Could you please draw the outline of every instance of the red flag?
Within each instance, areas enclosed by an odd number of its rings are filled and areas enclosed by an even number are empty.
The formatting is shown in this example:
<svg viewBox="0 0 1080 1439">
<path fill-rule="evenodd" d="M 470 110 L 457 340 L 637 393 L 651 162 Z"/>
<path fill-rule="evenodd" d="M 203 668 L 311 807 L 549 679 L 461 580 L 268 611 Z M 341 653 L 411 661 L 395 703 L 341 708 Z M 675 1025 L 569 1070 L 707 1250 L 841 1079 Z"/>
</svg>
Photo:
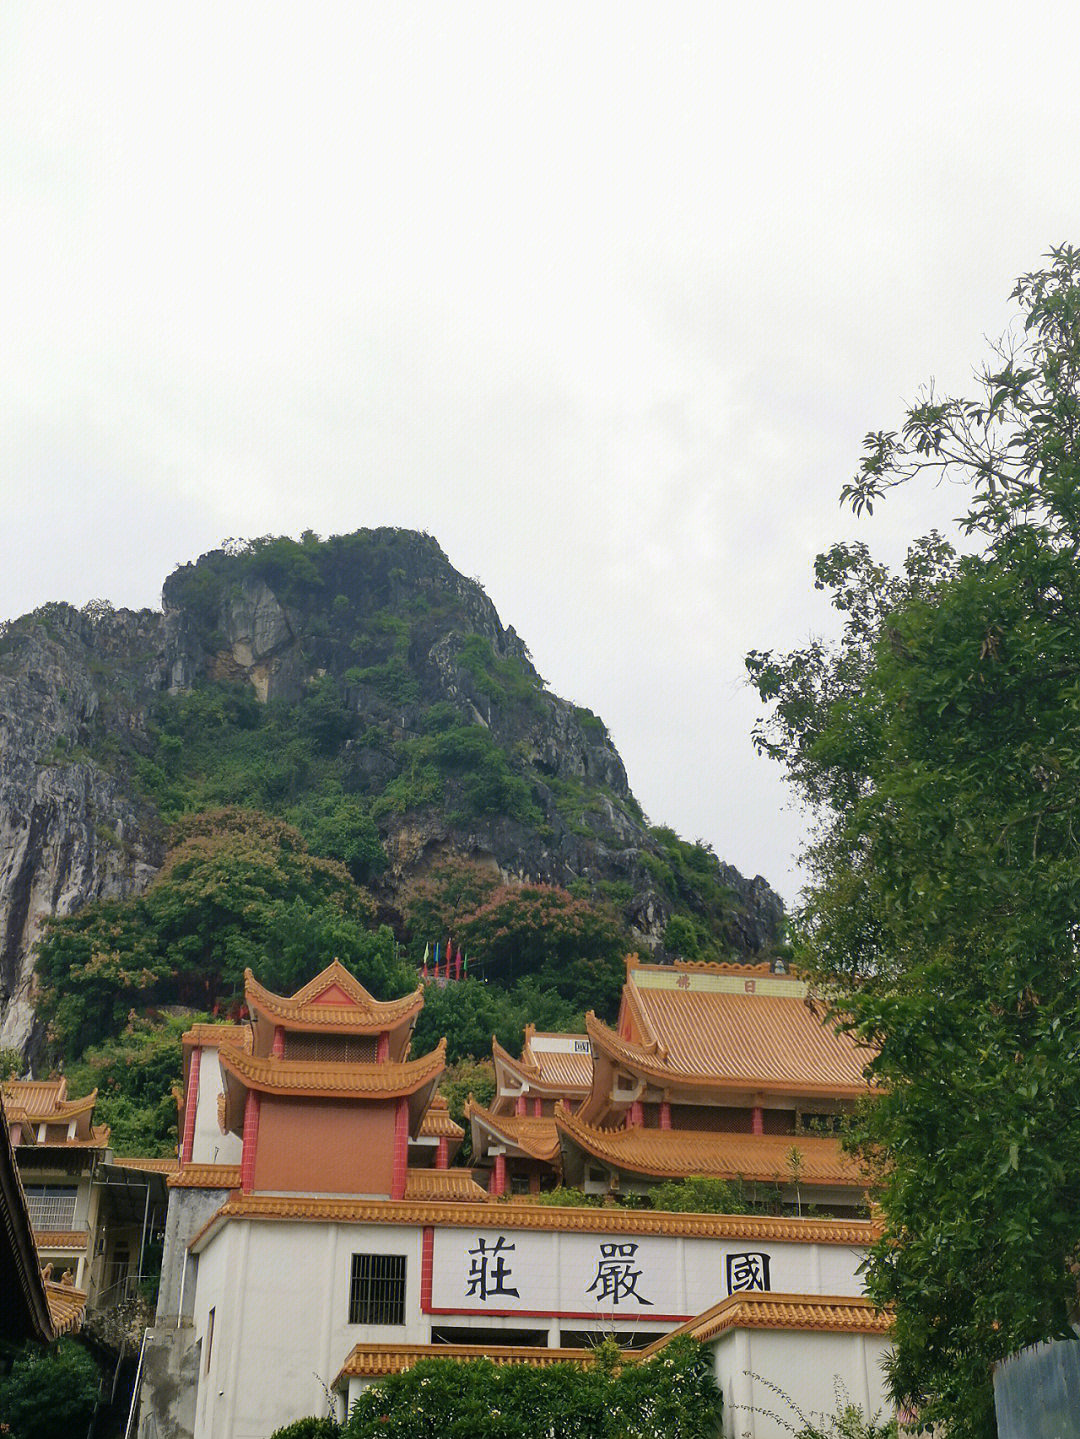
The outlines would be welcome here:
<svg viewBox="0 0 1080 1439">
<path fill-rule="evenodd" d="M 462 955 L 460 945 L 459 946 L 456 954 L 455 963 L 455 980 L 459 981 L 461 979 L 462 963 Z"/>
</svg>

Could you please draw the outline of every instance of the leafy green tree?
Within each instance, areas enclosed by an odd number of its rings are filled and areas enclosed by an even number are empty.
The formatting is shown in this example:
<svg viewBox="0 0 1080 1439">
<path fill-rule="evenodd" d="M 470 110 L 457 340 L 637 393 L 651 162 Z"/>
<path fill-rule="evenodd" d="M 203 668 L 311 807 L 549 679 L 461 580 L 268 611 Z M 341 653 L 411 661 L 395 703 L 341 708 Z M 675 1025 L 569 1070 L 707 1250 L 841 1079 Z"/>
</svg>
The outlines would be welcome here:
<svg viewBox="0 0 1080 1439">
<path fill-rule="evenodd" d="M 825 987 L 839 1021 L 878 1050 L 869 1068 L 883 1089 L 855 1126 L 862 1153 L 878 1170 L 886 1233 L 869 1258 L 868 1292 L 896 1310 L 894 1395 L 955 1439 L 993 1439 L 992 1364 L 1032 1341 L 1069 1334 L 1080 1251 L 1080 985 L 1077 944 L 1080 891 L 1080 251 L 1063 245 L 1044 270 L 1022 277 L 1013 293 L 1025 321 L 1017 339 L 995 352 L 973 400 L 922 395 L 897 433 L 871 433 L 861 467 L 844 494 L 857 510 L 870 510 L 885 490 L 927 473 L 966 485 L 964 527 L 979 548 L 958 556 L 935 535 L 913 547 L 901 575 L 887 575 L 861 546 L 838 546 L 817 562 L 817 584 L 829 588 L 846 624 L 838 646 L 814 645 L 781 658 L 757 652 L 747 661 L 760 695 L 774 706 L 757 740 L 778 758 L 821 823 L 807 855 L 811 881 L 797 925 L 798 954 Z"/>
<path fill-rule="evenodd" d="M 747 1197 L 742 1180 L 728 1181 L 697 1176 L 691 1176 L 681 1181 L 666 1181 L 651 1190 L 649 1198 L 652 1207 L 657 1210 L 705 1213 L 738 1214 L 750 1212 L 752 1206 Z"/>
<path fill-rule="evenodd" d="M 415 977 L 400 961 L 391 931 L 375 925 L 374 904 L 338 862 L 311 856 L 298 832 L 282 822 L 254 812 L 225 810 L 188 817 L 176 826 L 176 842 L 147 893 L 127 900 L 90 904 L 73 916 L 49 920 L 38 948 L 37 971 L 42 988 L 40 1009 L 49 1021 L 50 1042 L 69 1058 L 123 1030 L 129 1013 L 174 1003 L 222 1014 L 238 1003 L 247 966 L 270 988 L 292 992 L 336 956 L 381 998 L 392 998 L 413 988 Z"/>
<path fill-rule="evenodd" d="M 192 1023 L 209 1017 L 203 1014 L 165 1015 L 155 1018 L 132 1014 L 122 1034 L 87 1050 L 80 1060 L 64 1067 L 70 1093 L 80 1095 L 99 1089 L 94 1121 L 111 1127 L 110 1145 L 118 1154 L 154 1157 L 177 1153 L 177 1110 L 173 1090 L 182 1073 L 182 1034 Z"/>
<path fill-rule="evenodd" d="M 25 1063 L 21 1051 L 16 1048 L 0 1048 L 0 1080 L 16 1078 L 24 1071 Z"/>
<path fill-rule="evenodd" d="M 28 1343 L 15 1359 L 7 1376 L 0 1380 L 0 1429 L 14 1439 L 56 1439 L 57 1435 L 84 1434 L 98 1398 L 100 1383 L 97 1366 L 88 1351 L 75 1340 L 63 1338 L 49 1349 Z"/>
<path fill-rule="evenodd" d="M 498 1366 L 484 1359 L 463 1363 L 433 1358 L 367 1389 L 354 1405 L 342 1432 L 343 1439 L 421 1439 L 434 1434 L 446 1439 L 514 1439 L 540 1433 L 551 1439 L 714 1439 L 719 1429 L 720 1399 L 708 1358 L 700 1345 L 680 1337 L 650 1362 L 625 1364 L 614 1343 L 603 1345 L 591 1367 L 562 1363 L 539 1368 L 523 1365 Z"/>
<path fill-rule="evenodd" d="M 628 936 L 617 916 L 605 907 L 577 899 L 560 888 L 543 884 L 501 885 L 479 905 L 456 919 L 456 941 L 467 949 L 471 961 L 485 978 L 511 981 L 523 975 L 536 974 L 544 984 L 580 1008 L 593 1008 L 604 1015 L 614 1015 L 624 977 L 623 956 L 630 945 Z"/>
<path fill-rule="evenodd" d="M 335 1419 L 328 1417 L 308 1417 L 296 1421 L 276 1430 L 270 1439 L 339 1439 L 341 1428 Z"/>
</svg>

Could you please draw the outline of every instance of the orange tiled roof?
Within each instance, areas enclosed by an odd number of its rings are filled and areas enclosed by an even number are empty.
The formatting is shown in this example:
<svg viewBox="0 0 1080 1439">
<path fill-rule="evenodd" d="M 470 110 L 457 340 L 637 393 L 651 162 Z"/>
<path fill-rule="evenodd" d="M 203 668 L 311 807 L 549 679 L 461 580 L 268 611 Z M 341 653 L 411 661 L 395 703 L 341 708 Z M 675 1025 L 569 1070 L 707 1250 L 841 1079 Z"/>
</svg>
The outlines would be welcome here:
<svg viewBox="0 0 1080 1439">
<path fill-rule="evenodd" d="M 182 1036 L 182 1043 L 188 1047 L 196 1045 L 221 1048 L 226 1046 L 239 1047 L 250 1053 L 252 1046 L 252 1035 L 249 1025 L 243 1024 L 202 1022 L 194 1024 Z"/>
<path fill-rule="evenodd" d="M 590 1013 L 585 1021 L 594 1050 L 606 1054 L 612 1061 L 661 1084 L 720 1090 L 732 1089 L 846 1097 L 862 1096 L 869 1088 L 862 1069 L 873 1055 L 847 1035 L 834 1033 L 802 1000 L 771 995 L 641 990 L 630 984 L 625 987 L 626 1002 L 639 1013 L 644 1037 L 639 1043 L 625 1039 Z"/>
<path fill-rule="evenodd" d="M 531 1025 L 527 1025 L 521 1059 L 516 1059 L 493 1038 L 493 1058 L 507 1067 L 533 1090 L 545 1090 L 554 1095 L 583 1094 L 590 1088 L 592 1077 L 592 1060 L 590 1052 L 544 1048 L 544 1041 L 580 1042 L 588 1045 L 587 1035 L 581 1034 L 539 1032 Z"/>
<path fill-rule="evenodd" d="M 272 1056 L 260 1057 L 225 1051 L 219 1056 L 222 1070 L 237 1076 L 247 1087 L 260 1091 L 318 1097 L 339 1097 L 345 1095 L 369 1095 L 388 1098 L 410 1095 L 439 1076 L 445 1068 L 446 1040 L 444 1036 L 435 1050 L 416 1060 L 378 1063 L 288 1060 Z"/>
<path fill-rule="evenodd" d="M 118 1167 L 140 1171 L 163 1173 L 168 1175 L 176 1172 L 179 1166 L 179 1162 L 176 1156 L 147 1158 L 139 1157 L 115 1156 L 112 1163 Z"/>
<path fill-rule="evenodd" d="M 474 1182 L 469 1171 L 463 1169 L 409 1168 L 406 1174 L 405 1201 L 437 1200 L 455 1202 L 488 1202 L 488 1196 L 482 1188 Z"/>
<path fill-rule="evenodd" d="M 554 1161 L 559 1154 L 559 1140 L 554 1119 L 550 1117 L 521 1116 L 509 1114 L 496 1114 L 470 1098 L 465 1111 L 467 1119 L 476 1121 L 498 1137 L 502 1141 L 520 1149 L 534 1158 L 548 1162 Z"/>
<path fill-rule="evenodd" d="M 734 1294 L 642 1350 L 642 1358 L 652 1357 L 676 1336 L 689 1335 L 701 1342 L 707 1341 L 730 1329 L 746 1328 L 888 1335 L 892 1327 L 892 1316 L 887 1312 L 876 1309 L 871 1300 L 863 1296 L 815 1296 L 749 1291 Z"/>
<path fill-rule="evenodd" d="M 56 1335 L 59 1336 L 73 1332 L 81 1326 L 88 1294 L 60 1281 L 43 1280 L 49 1312 Z"/>
<path fill-rule="evenodd" d="M 622 1208 L 566 1208 L 525 1203 L 498 1205 L 497 1222 L 500 1229 L 738 1239 L 743 1240 L 868 1246 L 881 1237 L 881 1227 L 865 1220 L 798 1218 L 780 1216 L 692 1214 Z M 319 1196 L 251 1194 L 231 1196 L 192 1239 L 188 1247 L 195 1251 L 218 1225 L 233 1219 L 272 1220 L 368 1224 L 429 1225 L 472 1228 L 492 1226 L 491 1204 L 336 1198 Z"/>
<path fill-rule="evenodd" d="M 245 971 L 245 999 L 251 1011 L 264 1014 L 276 1021 L 312 1030 L 343 1029 L 353 1033 L 376 1033 L 397 1028 L 422 1009 L 424 1000 L 422 987 L 399 999 L 384 1002 L 376 1000 L 336 958 L 328 967 L 291 997 L 276 995 L 259 984 L 250 969 Z"/>
<path fill-rule="evenodd" d="M 241 1171 L 239 1165 L 226 1165 L 189 1162 L 183 1169 L 171 1174 L 168 1183 L 169 1188 L 238 1189 L 241 1182 Z"/>
<path fill-rule="evenodd" d="M 558 1363 L 575 1363 L 589 1365 L 595 1362 L 595 1351 L 591 1349 L 572 1349 L 524 1346 L 495 1346 L 447 1344 L 430 1345 L 408 1344 L 363 1344 L 354 1347 L 334 1381 L 335 1388 L 351 1377 L 378 1378 L 405 1371 L 423 1359 L 449 1359 L 459 1362 L 474 1359 L 488 1359 L 496 1365 L 521 1364 L 543 1367 Z"/>
<path fill-rule="evenodd" d="M 831 1137 L 666 1130 L 638 1127 L 602 1130 L 583 1121 L 559 1106 L 554 1119 L 560 1137 L 586 1153 L 625 1172 L 656 1178 L 682 1178 L 690 1174 L 727 1179 L 792 1182 L 791 1152 L 797 1149 L 801 1159 L 799 1174 L 801 1182 L 865 1187 L 866 1181 L 853 1160 L 843 1150 L 838 1139 Z"/>
<path fill-rule="evenodd" d="M 35 1245 L 38 1249 L 84 1251 L 88 1245 L 88 1235 L 86 1230 L 78 1231 L 54 1231 L 34 1228 L 33 1233 Z"/>
<path fill-rule="evenodd" d="M 54 1080 L 41 1081 L 11 1080 L 3 1082 L 3 1099 L 12 1119 L 12 1109 L 22 1110 L 20 1117 L 39 1122 L 69 1120 L 93 1109 L 98 1095 L 97 1088 L 82 1098 L 71 1100 L 66 1099 L 67 1082 L 65 1077 Z"/>
<path fill-rule="evenodd" d="M 419 1130 L 419 1138 L 434 1138 L 463 1139 L 465 1130 L 450 1117 L 446 1096 L 435 1094 L 425 1114 Z"/>
</svg>

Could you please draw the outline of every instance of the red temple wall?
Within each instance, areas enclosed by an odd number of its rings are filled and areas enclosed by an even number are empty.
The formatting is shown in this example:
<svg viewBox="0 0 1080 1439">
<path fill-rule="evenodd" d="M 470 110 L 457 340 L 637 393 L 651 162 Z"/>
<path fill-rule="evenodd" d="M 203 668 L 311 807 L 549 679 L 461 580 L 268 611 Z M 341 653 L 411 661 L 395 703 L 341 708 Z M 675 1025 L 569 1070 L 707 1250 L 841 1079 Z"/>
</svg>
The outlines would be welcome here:
<svg viewBox="0 0 1080 1439">
<path fill-rule="evenodd" d="M 266 1093 L 261 1106 L 254 1183 L 256 1191 L 313 1192 L 390 1195 L 393 1173 L 395 1100 L 345 1104 L 332 1101 L 278 1097 Z"/>
</svg>

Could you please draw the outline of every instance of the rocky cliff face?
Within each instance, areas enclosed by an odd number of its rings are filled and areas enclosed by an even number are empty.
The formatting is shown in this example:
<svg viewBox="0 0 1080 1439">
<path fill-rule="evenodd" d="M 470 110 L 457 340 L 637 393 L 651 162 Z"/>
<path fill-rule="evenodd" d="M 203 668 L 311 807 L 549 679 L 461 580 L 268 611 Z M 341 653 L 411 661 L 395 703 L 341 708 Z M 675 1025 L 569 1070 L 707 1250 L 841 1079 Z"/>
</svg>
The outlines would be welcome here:
<svg viewBox="0 0 1080 1439">
<path fill-rule="evenodd" d="M 238 554 L 215 553 L 175 572 L 164 585 L 162 613 L 51 605 L 4 627 L 0 641 L 0 1044 L 27 1049 L 34 1037 L 33 945 L 44 915 L 70 913 L 90 900 L 133 893 L 149 884 L 164 856 L 165 828 L 136 776 L 154 749 L 153 715 L 200 684 L 240 684 L 264 703 L 300 704 L 316 685 L 328 686 L 344 718 L 333 740 L 347 765 L 350 788 L 377 818 L 390 864 L 377 883 L 384 911 L 392 918 L 400 884 L 447 855 L 467 855 L 496 868 L 504 878 L 602 887 L 619 895 L 626 920 L 644 947 L 656 949 L 672 911 L 705 915 L 707 903 L 691 884 L 665 867 L 662 849 L 633 799 L 622 762 L 599 719 L 547 692 L 517 634 L 504 626 L 481 587 L 454 571 L 430 537 L 395 531 L 363 531 L 319 545 L 280 542 Z M 519 814 L 463 812 L 451 768 L 443 804 L 379 801 L 438 712 L 484 732 L 529 803 Z M 716 874 L 726 894 L 721 930 L 731 951 L 752 956 L 776 943 L 783 911 L 769 885 L 722 864 Z"/>
</svg>

